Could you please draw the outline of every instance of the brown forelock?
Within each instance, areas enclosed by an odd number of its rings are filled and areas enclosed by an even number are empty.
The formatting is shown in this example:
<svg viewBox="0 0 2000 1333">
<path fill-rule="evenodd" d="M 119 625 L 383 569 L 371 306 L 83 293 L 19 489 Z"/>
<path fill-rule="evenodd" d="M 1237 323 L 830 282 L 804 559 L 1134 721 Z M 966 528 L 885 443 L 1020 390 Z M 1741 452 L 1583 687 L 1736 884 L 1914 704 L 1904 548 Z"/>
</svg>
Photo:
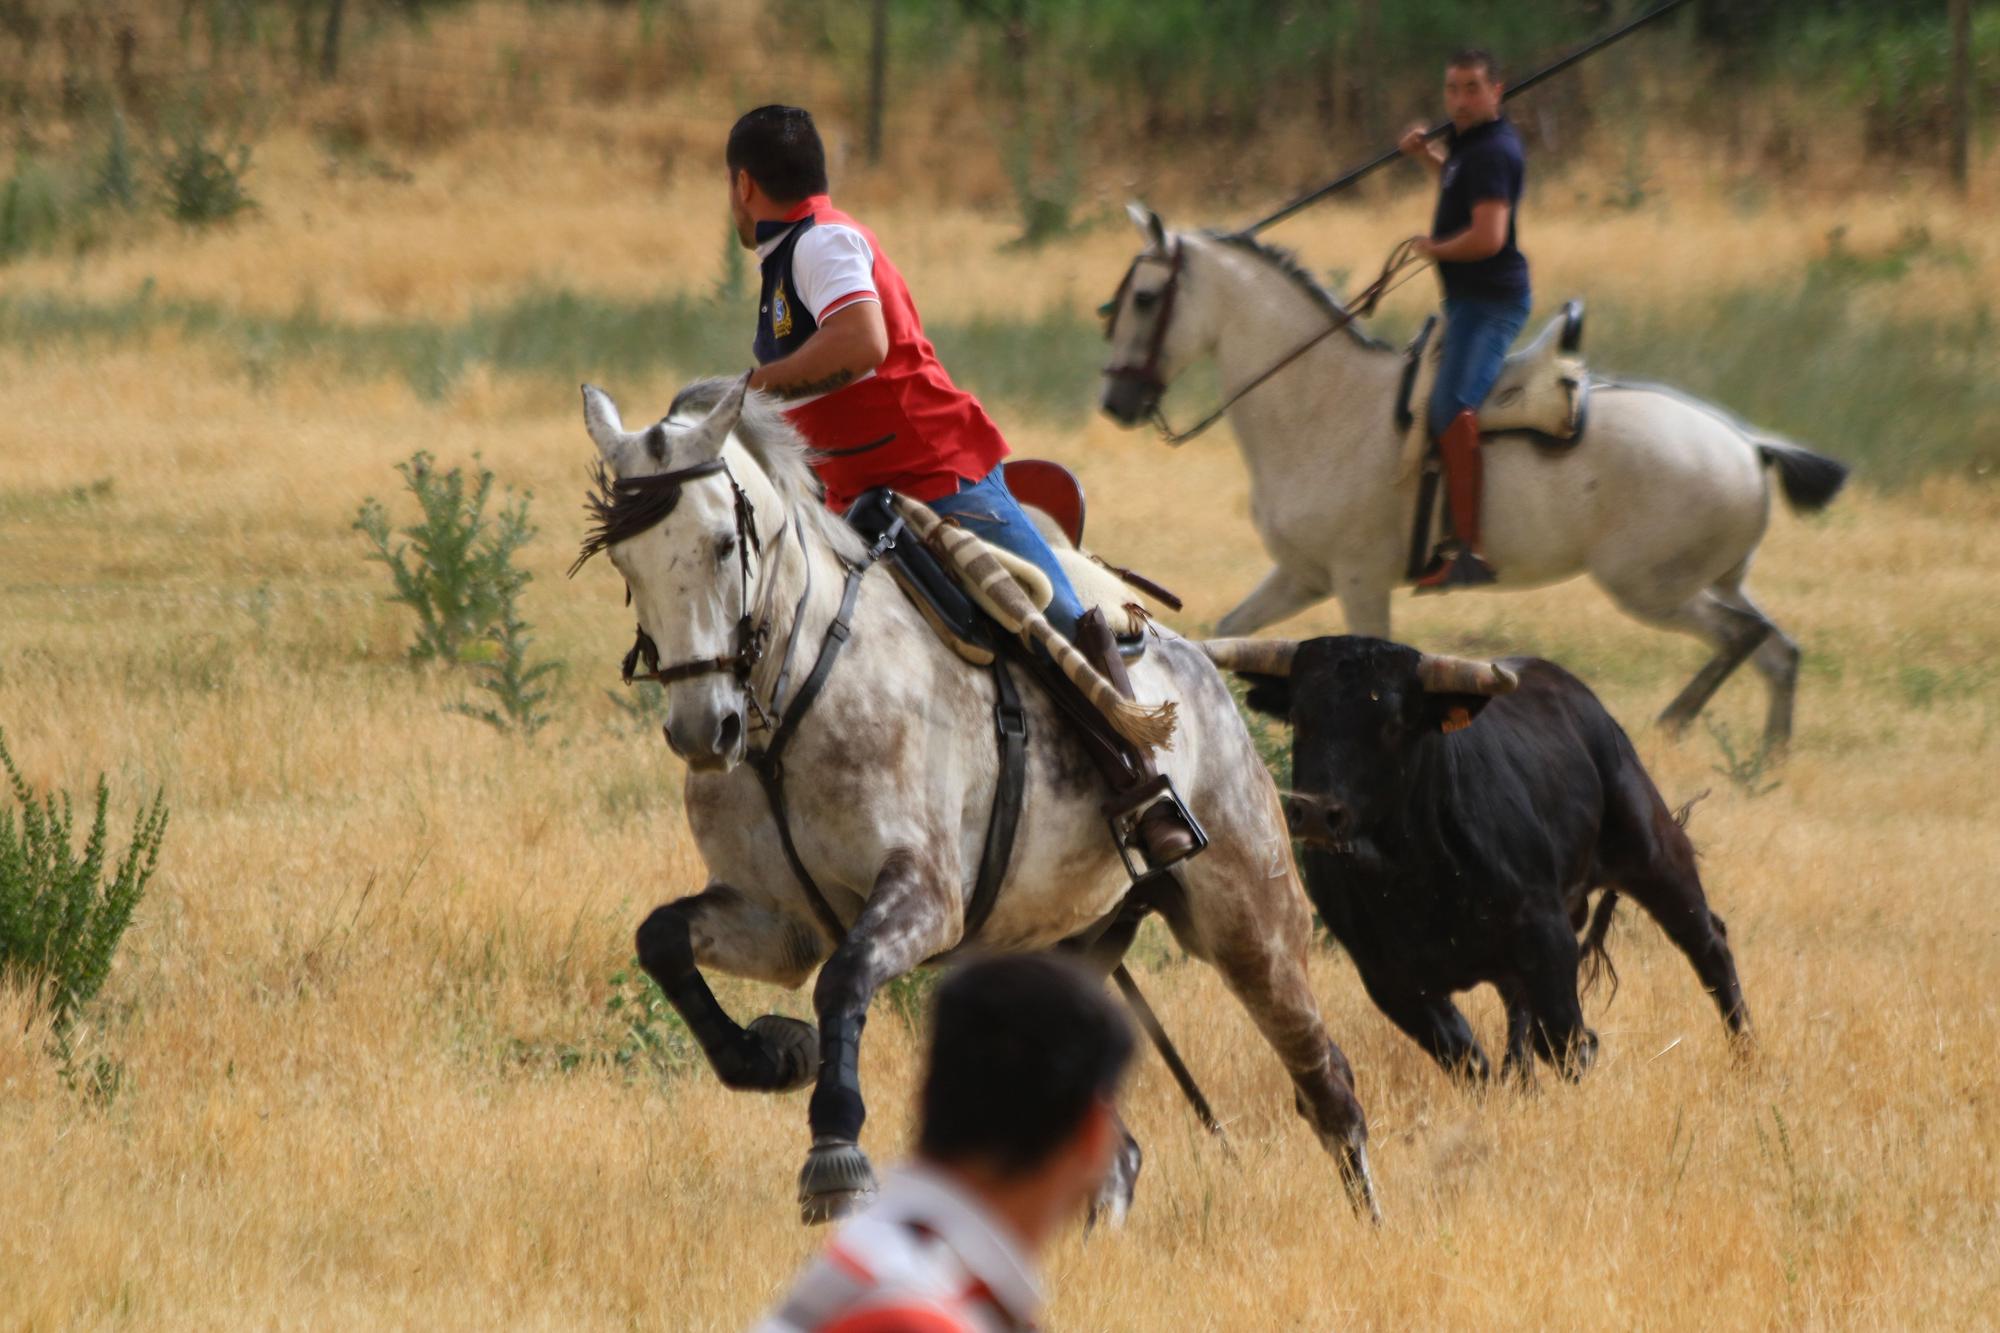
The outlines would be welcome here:
<svg viewBox="0 0 2000 1333">
<path fill-rule="evenodd" d="M 600 460 L 593 474 L 594 490 L 587 495 L 584 508 L 595 522 L 586 534 L 578 555 L 568 572 L 572 577 L 591 556 L 645 531 L 666 519 L 677 505 L 688 475 L 685 471 L 625 479 L 615 478 Z"/>
</svg>

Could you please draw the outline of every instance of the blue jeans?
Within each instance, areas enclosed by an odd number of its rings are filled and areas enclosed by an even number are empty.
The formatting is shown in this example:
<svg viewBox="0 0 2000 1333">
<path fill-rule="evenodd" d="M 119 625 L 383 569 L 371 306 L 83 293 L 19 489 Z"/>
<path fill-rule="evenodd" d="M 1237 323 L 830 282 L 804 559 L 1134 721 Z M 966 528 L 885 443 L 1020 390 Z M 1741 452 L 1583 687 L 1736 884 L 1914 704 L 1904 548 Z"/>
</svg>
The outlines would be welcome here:
<svg viewBox="0 0 2000 1333">
<path fill-rule="evenodd" d="M 997 467 L 978 483 L 961 482 L 958 493 L 929 502 L 929 507 L 941 516 L 953 518 L 978 537 L 1033 564 L 1048 576 L 1055 592 L 1044 614 L 1052 627 L 1066 638 L 1072 639 L 1084 608 L 1047 541 L 1007 488 L 1002 469 Z"/>
<path fill-rule="evenodd" d="M 1515 300 L 1447 298 L 1444 303 L 1446 318 L 1440 362 L 1428 404 L 1428 429 L 1433 438 L 1438 438 L 1462 410 L 1478 411 L 1498 376 L 1506 356 L 1529 313 L 1529 298 L 1525 295 Z"/>
</svg>

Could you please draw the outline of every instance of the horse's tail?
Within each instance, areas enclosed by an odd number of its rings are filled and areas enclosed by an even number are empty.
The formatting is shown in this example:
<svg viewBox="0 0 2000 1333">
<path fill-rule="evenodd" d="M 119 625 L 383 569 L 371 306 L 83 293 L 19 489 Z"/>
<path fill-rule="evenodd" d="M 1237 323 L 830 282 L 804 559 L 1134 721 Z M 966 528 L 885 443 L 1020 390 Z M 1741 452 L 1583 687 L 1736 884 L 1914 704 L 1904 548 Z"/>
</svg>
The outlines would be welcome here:
<svg viewBox="0 0 2000 1333">
<path fill-rule="evenodd" d="M 1775 465 L 1785 497 L 1794 511 L 1811 512 L 1824 508 L 1840 492 L 1849 472 L 1847 465 L 1837 460 L 1788 442 L 1759 438 L 1754 442 L 1760 459 L 1765 465 Z"/>
</svg>

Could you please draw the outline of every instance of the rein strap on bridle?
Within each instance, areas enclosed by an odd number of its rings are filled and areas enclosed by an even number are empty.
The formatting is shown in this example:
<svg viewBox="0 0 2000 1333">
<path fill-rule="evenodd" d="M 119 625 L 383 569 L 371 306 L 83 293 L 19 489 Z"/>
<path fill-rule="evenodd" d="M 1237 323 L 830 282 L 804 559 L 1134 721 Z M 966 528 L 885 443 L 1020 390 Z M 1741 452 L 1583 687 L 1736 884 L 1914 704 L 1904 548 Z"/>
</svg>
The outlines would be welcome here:
<svg viewBox="0 0 2000 1333">
<path fill-rule="evenodd" d="M 1425 263 L 1407 240 L 1396 245 L 1378 276 L 1335 321 L 1300 343 L 1273 364 L 1225 397 L 1221 404 L 1188 429 L 1175 431 L 1157 401 L 1147 418 L 1168 445 L 1177 447 L 1199 436 L 1222 419 L 1235 404 L 1331 336 L 1349 327 L 1357 319 L 1371 316 L 1382 298 L 1413 275 L 1409 272 Z M 1167 284 L 1161 290 L 1159 311 L 1145 360 L 1141 365 L 1112 367 L 1105 374 L 1114 379 L 1136 379 L 1162 396 L 1167 388 L 1159 373 L 1159 360 L 1182 273 L 1182 240 L 1176 235 Z M 1131 284 L 1138 260 L 1134 260 L 1114 297 L 1114 316 Z M 1108 326 L 1107 338 L 1114 330 Z"/>
</svg>

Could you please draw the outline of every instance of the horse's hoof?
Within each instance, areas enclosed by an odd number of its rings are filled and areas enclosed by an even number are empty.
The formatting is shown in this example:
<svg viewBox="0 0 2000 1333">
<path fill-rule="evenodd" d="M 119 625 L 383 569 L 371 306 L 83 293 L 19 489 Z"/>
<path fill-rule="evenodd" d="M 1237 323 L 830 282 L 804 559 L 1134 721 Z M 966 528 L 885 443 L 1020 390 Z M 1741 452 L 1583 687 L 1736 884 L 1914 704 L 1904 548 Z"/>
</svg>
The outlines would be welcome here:
<svg viewBox="0 0 2000 1333">
<path fill-rule="evenodd" d="M 876 1191 L 875 1177 L 867 1158 L 854 1142 L 830 1138 L 815 1140 L 800 1174 L 798 1196 L 802 1221 L 807 1225 L 816 1225 L 843 1218 L 856 1211 L 872 1199 Z"/>
<path fill-rule="evenodd" d="M 1342 1178 L 1352 1206 L 1357 1214 L 1367 1217 L 1370 1222 L 1378 1226 L 1382 1223 L 1382 1215 L 1364 1141 L 1355 1136 L 1344 1146 L 1339 1161 Z"/>
<path fill-rule="evenodd" d="M 777 1067 L 777 1081 L 766 1090 L 776 1093 L 790 1092 L 810 1086 L 816 1077 L 819 1065 L 819 1034 L 814 1024 L 772 1013 L 755 1018 L 747 1027 L 747 1031 L 769 1055 Z"/>
</svg>

